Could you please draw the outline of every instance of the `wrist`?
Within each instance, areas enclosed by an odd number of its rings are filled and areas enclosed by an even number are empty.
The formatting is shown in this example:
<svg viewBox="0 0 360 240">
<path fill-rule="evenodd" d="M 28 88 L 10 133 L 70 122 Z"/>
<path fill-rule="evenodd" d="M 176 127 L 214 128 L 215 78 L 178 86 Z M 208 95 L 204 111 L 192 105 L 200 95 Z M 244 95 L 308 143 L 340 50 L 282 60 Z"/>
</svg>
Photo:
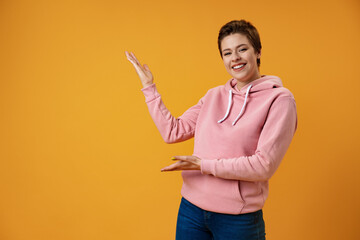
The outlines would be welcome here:
<svg viewBox="0 0 360 240">
<path fill-rule="evenodd" d="M 141 84 L 143 85 L 143 88 L 145 88 L 152 85 L 154 83 L 151 82 L 149 83 L 145 83 Z"/>
</svg>

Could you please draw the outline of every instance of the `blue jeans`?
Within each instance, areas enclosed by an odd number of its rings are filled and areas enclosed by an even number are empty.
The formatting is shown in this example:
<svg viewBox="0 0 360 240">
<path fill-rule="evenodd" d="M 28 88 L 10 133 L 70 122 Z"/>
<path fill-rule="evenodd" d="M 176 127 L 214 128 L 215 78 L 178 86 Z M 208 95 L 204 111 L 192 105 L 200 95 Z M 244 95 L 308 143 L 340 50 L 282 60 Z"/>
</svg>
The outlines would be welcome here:
<svg viewBox="0 0 360 240">
<path fill-rule="evenodd" d="M 238 215 L 224 214 L 206 211 L 192 204 L 184 198 L 182 198 L 178 215 L 176 233 L 176 240 L 265 240 L 265 226 L 262 213 L 262 210 L 251 213 L 241 214 Z"/>
</svg>

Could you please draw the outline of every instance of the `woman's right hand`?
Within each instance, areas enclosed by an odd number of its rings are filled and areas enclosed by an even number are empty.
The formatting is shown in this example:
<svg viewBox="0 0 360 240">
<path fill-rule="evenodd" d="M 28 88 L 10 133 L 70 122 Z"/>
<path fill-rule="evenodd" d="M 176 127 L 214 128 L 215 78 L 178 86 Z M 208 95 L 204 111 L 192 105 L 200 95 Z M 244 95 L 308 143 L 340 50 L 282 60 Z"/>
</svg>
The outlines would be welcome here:
<svg viewBox="0 0 360 240">
<path fill-rule="evenodd" d="M 129 52 L 125 51 L 127 58 L 133 65 L 141 81 L 144 88 L 153 84 L 153 76 L 148 66 L 145 64 L 142 66 L 138 60 L 132 52 L 128 53 Z"/>
</svg>

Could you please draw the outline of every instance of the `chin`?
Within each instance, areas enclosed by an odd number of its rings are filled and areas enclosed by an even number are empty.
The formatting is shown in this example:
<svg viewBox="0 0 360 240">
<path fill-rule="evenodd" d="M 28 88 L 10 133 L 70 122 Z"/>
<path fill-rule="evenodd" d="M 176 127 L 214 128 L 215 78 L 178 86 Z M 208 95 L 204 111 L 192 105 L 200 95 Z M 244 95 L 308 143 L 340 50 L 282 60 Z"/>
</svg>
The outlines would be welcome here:
<svg viewBox="0 0 360 240">
<path fill-rule="evenodd" d="M 246 75 L 244 76 L 233 75 L 233 78 L 237 80 L 239 82 L 247 82 L 250 78 L 251 77 Z"/>
</svg>

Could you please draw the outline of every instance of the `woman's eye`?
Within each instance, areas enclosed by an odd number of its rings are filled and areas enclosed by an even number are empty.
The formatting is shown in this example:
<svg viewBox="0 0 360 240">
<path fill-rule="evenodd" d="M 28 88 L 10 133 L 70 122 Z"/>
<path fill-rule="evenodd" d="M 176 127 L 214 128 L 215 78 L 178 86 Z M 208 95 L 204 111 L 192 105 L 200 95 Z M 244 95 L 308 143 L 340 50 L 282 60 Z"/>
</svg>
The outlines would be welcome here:
<svg viewBox="0 0 360 240">
<path fill-rule="evenodd" d="M 229 52 L 225 53 L 224 52 L 224 56 L 229 55 L 231 53 Z"/>
<path fill-rule="evenodd" d="M 247 50 L 246 48 L 245 48 L 243 49 L 238 50 L 241 52 L 243 52 Z"/>
</svg>

